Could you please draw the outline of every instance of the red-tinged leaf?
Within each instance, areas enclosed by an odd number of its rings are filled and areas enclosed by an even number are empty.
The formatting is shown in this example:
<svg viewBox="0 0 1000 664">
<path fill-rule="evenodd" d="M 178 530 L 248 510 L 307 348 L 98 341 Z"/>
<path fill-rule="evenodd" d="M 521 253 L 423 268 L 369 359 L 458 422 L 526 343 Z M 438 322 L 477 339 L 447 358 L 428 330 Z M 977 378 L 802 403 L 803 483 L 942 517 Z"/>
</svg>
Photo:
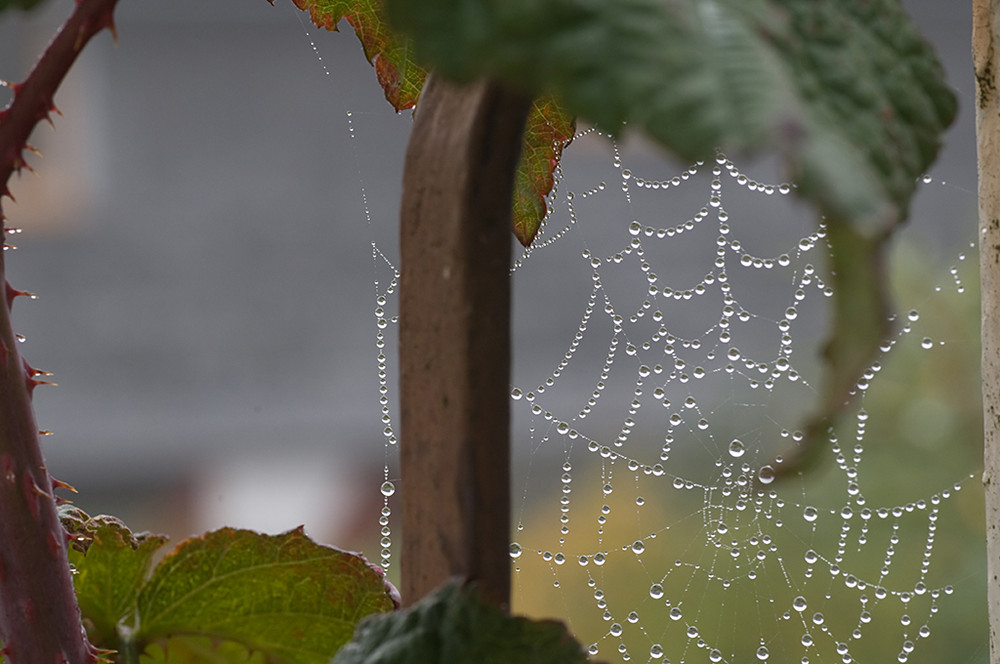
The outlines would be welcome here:
<svg viewBox="0 0 1000 664">
<path fill-rule="evenodd" d="M 416 103 L 426 77 L 426 70 L 418 65 L 412 56 L 411 40 L 392 30 L 384 18 L 381 0 L 293 0 L 296 6 L 309 13 L 314 26 L 337 32 L 339 22 L 343 19 L 348 22 L 361 42 L 367 59 L 375 68 L 377 77 L 387 100 L 397 111 L 412 108 Z"/>
<path fill-rule="evenodd" d="M 522 147 L 521 155 L 516 174 L 513 204 L 513 232 L 522 245 L 529 246 L 533 240 L 546 213 L 546 199 L 554 184 L 554 172 L 563 150 L 572 140 L 575 129 L 575 118 L 567 112 L 550 96 L 536 99 L 527 119 Z"/>
<path fill-rule="evenodd" d="M 296 6 L 308 12 L 314 25 L 335 32 L 343 19 L 351 25 L 362 44 L 367 59 L 375 68 L 377 77 L 388 101 L 397 111 L 411 108 L 416 105 L 428 72 L 414 60 L 411 40 L 391 29 L 384 17 L 382 0 L 293 0 Z M 524 246 L 530 245 L 547 211 L 546 198 L 554 185 L 554 173 L 564 148 L 573 137 L 576 120 L 550 97 L 536 99 L 528 118 L 515 184 L 512 213 L 514 234 Z"/>
</svg>

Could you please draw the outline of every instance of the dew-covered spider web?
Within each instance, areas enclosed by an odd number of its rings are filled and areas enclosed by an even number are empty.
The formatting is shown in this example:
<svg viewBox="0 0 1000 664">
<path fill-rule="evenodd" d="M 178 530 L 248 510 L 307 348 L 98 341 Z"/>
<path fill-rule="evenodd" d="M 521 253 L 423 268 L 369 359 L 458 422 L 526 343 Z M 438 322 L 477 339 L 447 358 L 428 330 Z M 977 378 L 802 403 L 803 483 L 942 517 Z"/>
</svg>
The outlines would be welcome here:
<svg viewBox="0 0 1000 664">
<path fill-rule="evenodd" d="M 588 127 L 567 148 L 543 227 L 531 249 L 520 249 L 511 270 L 514 281 L 513 522 L 511 554 L 515 612 L 564 620 L 596 661 L 685 663 L 986 662 L 982 496 L 978 481 L 981 447 L 978 372 L 978 291 L 973 234 L 976 197 L 967 190 L 928 176 L 921 184 L 911 228 L 903 231 L 892 252 L 893 332 L 856 387 L 856 398 L 810 468 L 774 479 L 803 438 L 799 430 L 815 403 L 831 292 L 824 228 L 773 163 L 718 159 L 681 167 L 636 137 L 617 140 Z M 375 166 L 366 162 L 365 136 L 380 132 L 381 123 L 410 123 L 409 114 L 373 114 L 344 108 L 344 129 L 355 140 L 358 186 L 371 243 L 377 428 L 384 445 L 380 554 L 370 556 L 395 574 L 394 511 L 398 501 L 396 372 L 398 217 L 376 210 Z M 922 213 L 921 199 L 948 199 L 948 241 L 942 241 L 944 220 Z"/>
<path fill-rule="evenodd" d="M 940 525 L 960 518 L 959 492 L 969 485 L 979 447 L 976 372 L 976 317 L 974 247 L 967 245 L 936 273 L 921 272 L 928 257 L 900 256 L 897 264 L 921 285 L 894 317 L 894 332 L 857 385 L 857 401 L 829 437 L 817 466 L 776 482 L 776 471 L 803 439 L 798 429 L 816 397 L 818 362 L 830 295 L 824 227 L 792 200 L 794 186 L 775 177 L 766 163 L 744 170 L 725 156 L 682 169 L 650 159 L 640 145 L 629 151 L 590 130 L 572 149 L 607 151 L 606 177 L 591 181 L 575 172 L 570 151 L 554 197 L 555 207 L 539 239 L 514 265 L 519 312 L 532 332 L 515 339 L 516 351 L 534 356 L 518 368 L 512 393 L 517 419 L 515 444 L 522 457 L 516 530 L 511 547 L 518 603 L 567 617 L 596 660 L 648 662 L 813 662 L 962 661 L 963 648 L 933 648 L 929 658 L 919 656 L 933 636 L 947 646 L 957 635 L 937 617 L 952 606 L 955 583 L 967 583 Z M 962 390 L 971 420 L 960 428 L 939 395 L 942 390 Z M 532 336 L 562 329 L 561 355 L 535 357 Z M 932 460 L 927 445 L 966 461 Z M 912 378 L 923 371 L 937 371 L 942 384 Z M 564 267 L 554 283 L 544 276 L 556 260 Z"/>
</svg>

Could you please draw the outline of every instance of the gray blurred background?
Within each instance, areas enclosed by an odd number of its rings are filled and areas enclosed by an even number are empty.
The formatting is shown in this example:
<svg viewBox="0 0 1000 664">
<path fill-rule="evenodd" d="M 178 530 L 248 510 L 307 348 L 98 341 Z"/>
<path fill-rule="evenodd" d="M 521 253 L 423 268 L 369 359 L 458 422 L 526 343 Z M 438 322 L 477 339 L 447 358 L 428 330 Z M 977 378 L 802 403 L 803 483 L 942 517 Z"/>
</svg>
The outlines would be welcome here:
<svg viewBox="0 0 1000 664">
<path fill-rule="evenodd" d="M 19 204 L 5 206 L 11 224 L 25 228 L 6 258 L 11 285 L 40 294 L 37 302 L 17 302 L 14 325 L 27 339 L 22 351 L 34 366 L 53 372 L 60 387 L 35 393 L 40 427 L 55 432 L 43 445 L 53 474 L 77 486 L 82 508 L 119 514 L 134 527 L 181 536 L 226 524 L 276 531 L 304 523 L 316 537 L 358 548 L 374 537 L 385 448 L 378 406 L 373 279 L 386 279 L 370 258 L 372 239 L 394 260 L 401 161 L 411 118 L 387 108 L 354 35 L 311 31 L 323 63 L 312 50 L 300 13 L 284 0 L 272 7 L 264 0 L 123 0 L 117 12 L 118 46 L 104 33 L 88 47 L 55 101 L 65 115 L 36 133 L 33 143 L 45 156 L 30 160 L 39 173 L 12 183 Z M 905 3 L 940 51 L 962 102 L 961 116 L 934 176 L 953 185 L 942 195 L 921 197 L 913 231 L 948 252 L 974 236 L 975 160 L 971 104 L 970 7 L 950 0 L 912 0 Z M 72 3 L 56 0 L 40 13 L 0 17 L 0 79 L 21 81 Z M 540 357 L 551 366 L 560 358 L 573 331 L 545 336 L 544 309 L 519 311 L 516 338 L 524 338 L 515 375 L 527 375 Z M 578 172 L 590 168 L 586 146 L 567 155 Z M 568 272 L 554 265 L 551 280 L 589 279 L 587 270 Z M 348 109 L 357 138 L 348 131 Z M 10 97 L 0 88 L 0 105 Z"/>
</svg>

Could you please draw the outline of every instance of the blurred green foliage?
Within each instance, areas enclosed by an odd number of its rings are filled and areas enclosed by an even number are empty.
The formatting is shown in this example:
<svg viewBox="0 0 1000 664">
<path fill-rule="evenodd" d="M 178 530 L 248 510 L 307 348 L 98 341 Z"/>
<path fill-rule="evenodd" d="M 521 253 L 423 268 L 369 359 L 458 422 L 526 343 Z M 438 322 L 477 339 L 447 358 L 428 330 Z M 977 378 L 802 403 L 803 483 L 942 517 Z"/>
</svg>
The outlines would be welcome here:
<svg viewBox="0 0 1000 664">
<path fill-rule="evenodd" d="M 9 9 L 14 9 L 27 10 L 35 8 L 43 4 L 44 0 L 0 0 L 0 13 L 1 13 Z"/>
</svg>

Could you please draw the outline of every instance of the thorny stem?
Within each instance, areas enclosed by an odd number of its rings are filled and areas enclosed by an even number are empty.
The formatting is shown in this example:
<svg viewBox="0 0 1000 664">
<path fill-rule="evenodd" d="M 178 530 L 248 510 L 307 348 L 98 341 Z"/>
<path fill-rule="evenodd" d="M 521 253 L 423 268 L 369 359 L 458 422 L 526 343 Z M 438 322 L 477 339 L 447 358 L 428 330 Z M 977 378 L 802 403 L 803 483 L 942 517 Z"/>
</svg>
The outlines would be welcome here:
<svg viewBox="0 0 1000 664">
<path fill-rule="evenodd" d="M 39 435 L 30 400 L 39 374 L 20 357 L 10 321 L 11 304 L 19 293 L 5 281 L 3 256 L 0 252 L 0 279 L 4 284 L 6 306 L 0 306 L 0 639 L 7 662 L 82 663 L 95 661 L 95 654 L 85 635 L 75 597 L 66 550 L 66 534 L 58 520 L 51 476 L 47 473 L 39 444 Z M 9 107 L 0 112 L 0 194 L 10 196 L 8 185 L 11 175 L 26 166 L 22 155 L 33 127 L 55 110 L 53 99 L 56 89 L 89 39 L 106 27 L 114 31 L 112 12 L 118 0 L 78 0 L 73 12 L 24 83 L 11 85 L 15 96 Z M 0 207 L 0 222 L 6 220 Z"/>
</svg>

